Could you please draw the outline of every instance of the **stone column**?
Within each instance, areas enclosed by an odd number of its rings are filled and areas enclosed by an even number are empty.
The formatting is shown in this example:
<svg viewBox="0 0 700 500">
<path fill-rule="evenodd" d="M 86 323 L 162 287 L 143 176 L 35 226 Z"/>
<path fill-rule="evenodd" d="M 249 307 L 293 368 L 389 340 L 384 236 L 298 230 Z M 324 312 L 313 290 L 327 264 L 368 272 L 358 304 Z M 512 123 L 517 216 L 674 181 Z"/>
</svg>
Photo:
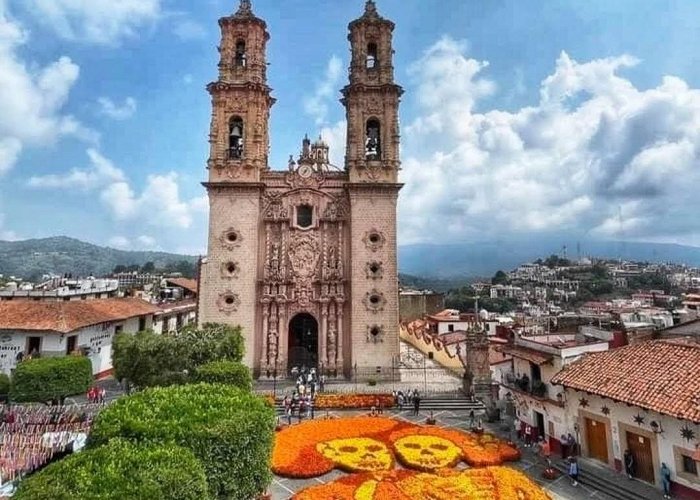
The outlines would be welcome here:
<svg viewBox="0 0 700 500">
<path fill-rule="evenodd" d="M 328 367 L 329 364 L 327 348 L 328 322 L 328 300 L 321 300 L 321 321 L 320 330 L 318 338 L 319 342 L 318 351 L 318 358 L 320 363 L 323 363 L 324 367 Z"/>
<path fill-rule="evenodd" d="M 336 311 L 337 339 L 337 358 L 336 365 L 341 376 L 344 374 L 344 358 L 343 353 L 344 345 L 343 338 L 344 334 L 343 325 L 343 300 L 337 300 Z"/>
<path fill-rule="evenodd" d="M 263 302 L 263 308 L 262 315 L 263 313 L 262 336 L 262 359 L 261 365 L 266 372 L 270 364 L 268 348 L 268 340 L 269 330 L 268 326 L 269 312 L 270 305 L 269 302 Z"/>
<path fill-rule="evenodd" d="M 289 334 L 287 326 L 287 304 L 285 299 L 278 299 L 278 325 L 277 329 L 278 341 L 278 358 L 275 365 L 278 369 L 278 375 L 286 375 L 286 370 L 288 351 L 288 338 Z"/>
</svg>

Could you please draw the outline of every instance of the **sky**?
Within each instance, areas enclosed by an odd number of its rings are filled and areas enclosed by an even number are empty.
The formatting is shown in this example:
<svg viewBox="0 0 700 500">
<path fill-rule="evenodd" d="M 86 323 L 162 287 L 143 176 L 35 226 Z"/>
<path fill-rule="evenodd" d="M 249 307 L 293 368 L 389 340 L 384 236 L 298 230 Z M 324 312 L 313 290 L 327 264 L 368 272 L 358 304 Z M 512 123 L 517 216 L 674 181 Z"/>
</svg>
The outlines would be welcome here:
<svg viewBox="0 0 700 500">
<path fill-rule="evenodd" d="M 400 111 L 402 132 L 402 189 L 399 204 L 399 244 L 498 240 L 566 233 L 584 241 L 588 238 L 680 243 L 700 246 L 700 182 L 700 2 L 692 0 L 558 0 L 377 0 L 379 13 L 395 22 L 396 79 L 406 90 Z M 0 239 L 21 239 L 65 235 L 102 245 L 126 249 L 150 249 L 195 254 L 206 253 L 208 203 L 204 187 L 211 105 L 205 86 L 217 76 L 219 29 L 216 20 L 237 10 L 238 0 L 0 0 Z M 345 125 L 339 90 L 346 84 L 349 59 L 347 23 L 362 14 L 365 0 L 253 0 L 254 13 L 267 21 L 270 34 L 268 79 L 277 100 L 271 119 L 271 167 L 284 170 L 289 154 L 297 154 L 304 134 L 325 137 L 335 164 L 342 165 Z"/>
</svg>

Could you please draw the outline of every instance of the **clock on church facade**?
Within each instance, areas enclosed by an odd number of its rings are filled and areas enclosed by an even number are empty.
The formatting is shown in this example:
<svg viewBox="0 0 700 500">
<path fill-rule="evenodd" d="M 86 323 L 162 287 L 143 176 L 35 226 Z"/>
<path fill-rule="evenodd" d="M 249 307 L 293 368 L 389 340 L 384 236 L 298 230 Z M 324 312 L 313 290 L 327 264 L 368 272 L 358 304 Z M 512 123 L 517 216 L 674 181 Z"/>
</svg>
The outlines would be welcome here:
<svg viewBox="0 0 700 500">
<path fill-rule="evenodd" d="M 321 138 L 313 142 L 305 137 L 298 158 L 291 157 L 284 171 L 272 169 L 268 161 L 270 112 L 275 100 L 267 83 L 266 45 L 270 37 L 265 22 L 253 13 L 250 0 L 242 0 L 237 13 L 219 20 L 222 34 L 218 80 L 208 85 L 213 107 L 210 136 L 209 180 L 205 183 L 210 203 L 208 254 L 200 269 L 199 323 L 215 322 L 241 326 L 246 344 L 244 360 L 257 377 L 284 376 L 296 368 L 315 368 L 330 376 L 388 378 L 399 352 L 399 329 L 396 221 L 400 141 L 398 110 L 403 89 L 394 82 L 392 37 L 395 24 L 379 15 L 373 1 L 367 1 L 364 14 L 348 26 L 352 54 L 348 85 L 341 90 L 347 118 L 346 164 L 339 168 L 330 164 L 329 148 Z"/>
</svg>

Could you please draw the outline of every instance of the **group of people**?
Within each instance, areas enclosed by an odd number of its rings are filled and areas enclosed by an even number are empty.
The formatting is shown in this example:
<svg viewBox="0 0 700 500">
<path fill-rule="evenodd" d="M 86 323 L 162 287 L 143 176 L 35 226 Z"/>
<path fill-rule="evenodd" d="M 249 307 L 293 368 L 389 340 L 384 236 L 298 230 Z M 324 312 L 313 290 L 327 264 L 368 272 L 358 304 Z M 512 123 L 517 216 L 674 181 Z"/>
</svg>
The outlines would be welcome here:
<svg viewBox="0 0 700 500">
<path fill-rule="evenodd" d="M 326 378 L 325 374 L 318 375 L 315 368 L 308 369 L 302 366 L 301 370 L 293 369 L 292 372 L 296 376 L 296 392 L 301 395 L 310 394 L 314 397 L 317 392 L 323 392 L 325 389 Z"/>
<path fill-rule="evenodd" d="M 44 466 L 58 456 L 72 451 L 78 442 L 83 446 L 94 417 L 102 406 L 94 404 L 59 406 L 10 406 L 0 405 L 0 485 L 13 481 Z"/>
<path fill-rule="evenodd" d="M 413 410 L 412 414 L 416 416 L 419 415 L 420 405 L 421 398 L 418 391 L 414 388 L 411 392 L 410 388 L 405 394 L 402 390 L 396 391 L 392 391 L 392 396 L 394 397 L 395 403 L 399 408 L 399 410 L 403 410 L 403 405 L 412 406 Z"/>
<path fill-rule="evenodd" d="M 296 390 L 292 393 L 292 396 L 285 395 L 283 402 L 284 413 L 287 420 L 288 425 L 291 425 L 292 418 L 296 413 L 299 423 L 307 414 L 312 420 L 314 417 L 315 390 L 311 391 L 307 391 L 304 385 L 298 385 Z"/>
<path fill-rule="evenodd" d="M 88 389 L 86 396 L 89 403 L 97 403 L 101 404 L 105 402 L 106 398 L 106 391 L 104 387 L 93 386 Z"/>
</svg>

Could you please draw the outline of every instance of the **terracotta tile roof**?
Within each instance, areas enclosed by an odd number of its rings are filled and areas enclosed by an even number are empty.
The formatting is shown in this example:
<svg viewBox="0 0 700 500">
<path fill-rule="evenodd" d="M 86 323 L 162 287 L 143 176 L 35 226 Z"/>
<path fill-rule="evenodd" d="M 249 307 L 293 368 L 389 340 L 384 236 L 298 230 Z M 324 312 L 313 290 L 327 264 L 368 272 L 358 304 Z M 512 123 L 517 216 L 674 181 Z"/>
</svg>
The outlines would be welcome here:
<svg viewBox="0 0 700 500">
<path fill-rule="evenodd" d="M 72 301 L 44 301 L 22 300 L 0 301 L 0 330 L 52 331 L 62 333 L 68 333 L 87 326 L 114 321 L 120 321 L 139 316 L 153 314 L 159 311 L 158 307 L 140 299 L 132 298 L 123 299 L 103 299 Z"/>
<path fill-rule="evenodd" d="M 174 278 L 172 279 L 166 279 L 167 283 L 171 284 L 174 286 L 182 288 L 191 292 L 192 293 L 197 294 L 198 288 L 197 281 L 193 279 L 183 278 Z"/>
<path fill-rule="evenodd" d="M 505 354 L 509 354 L 515 357 L 529 361 L 538 365 L 541 365 L 551 361 L 553 359 L 553 355 L 525 347 L 513 345 L 506 345 L 502 346 L 499 346 L 494 349 Z"/>
<path fill-rule="evenodd" d="M 574 389 L 591 393 L 674 417 L 700 423 L 700 345 L 694 342 L 679 340 L 652 340 L 599 353 L 589 354 L 568 366 L 552 378 L 552 383 Z"/>
</svg>

